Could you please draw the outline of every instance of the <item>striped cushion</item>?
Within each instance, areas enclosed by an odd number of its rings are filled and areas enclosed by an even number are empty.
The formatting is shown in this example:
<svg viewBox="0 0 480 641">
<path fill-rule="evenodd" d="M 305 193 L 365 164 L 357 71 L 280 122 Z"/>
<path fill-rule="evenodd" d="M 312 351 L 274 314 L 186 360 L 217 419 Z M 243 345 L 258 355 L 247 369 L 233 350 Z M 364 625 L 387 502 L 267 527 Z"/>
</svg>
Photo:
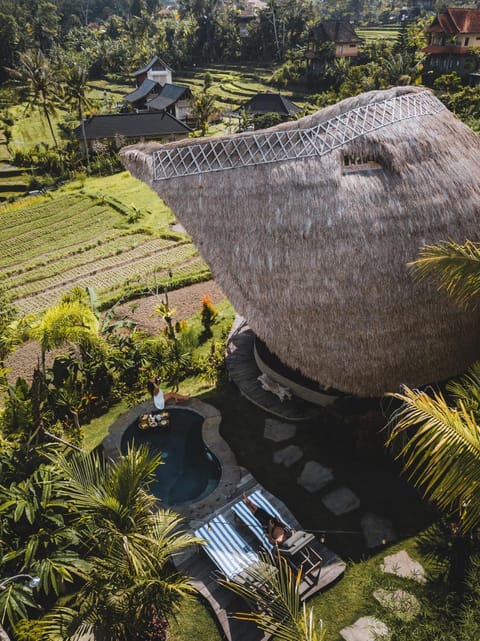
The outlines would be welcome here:
<svg viewBox="0 0 480 641">
<path fill-rule="evenodd" d="M 207 544 L 203 548 L 212 560 L 222 572 L 227 579 L 234 579 L 236 575 L 240 573 L 247 568 L 259 562 L 259 557 L 250 546 L 225 519 L 222 515 L 217 515 L 211 521 L 195 531 L 196 536 L 206 540 Z"/>
<path fill-rule="evenodd" d="M 233 505 L 232 508 L 235 513 L 250 529 L 261 542 L 265 549 L 269 552 L 274 550 L 275 546 L 269 542 L 268 538 L 261 525 L 243 500 Z M 257 490 L 248 497 L 255 505 L 262 508 L 271 515 L 276 517 L 286 525 L 290 527 L 280 514 L 263 495 L 260 490 Z"/>
</svg>

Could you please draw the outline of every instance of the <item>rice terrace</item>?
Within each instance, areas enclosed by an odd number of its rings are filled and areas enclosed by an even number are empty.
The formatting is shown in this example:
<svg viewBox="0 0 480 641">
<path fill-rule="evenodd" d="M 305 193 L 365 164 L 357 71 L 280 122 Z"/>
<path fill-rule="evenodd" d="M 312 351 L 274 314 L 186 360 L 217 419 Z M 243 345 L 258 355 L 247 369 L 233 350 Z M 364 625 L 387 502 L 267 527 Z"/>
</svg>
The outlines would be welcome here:
<svg viewBox="0 0 480 641">
<path fill-rule="evenodd" d="M 170 270 L 179 283 L 189 283 L 208 278 L 210 272 L 186 234 L 172 232 L 170 226 L 174 219 L 166 206 L 148 209 L 150 196 L 149 190 L 127 175 L 123 174 L 115 179 L 90 179 L 84 188 L 73 186 L 45 196 L 35 196 L 3 208 L 0 218 L 0 278 L 8 280 L 14 302 L 23 313 L 44 309 L 58 301 L 59 296 L 77 286 L 96 288 L 101 299 L 119 298 L 123 288 L 149 289 L 168 280 Z"/>
</svg>

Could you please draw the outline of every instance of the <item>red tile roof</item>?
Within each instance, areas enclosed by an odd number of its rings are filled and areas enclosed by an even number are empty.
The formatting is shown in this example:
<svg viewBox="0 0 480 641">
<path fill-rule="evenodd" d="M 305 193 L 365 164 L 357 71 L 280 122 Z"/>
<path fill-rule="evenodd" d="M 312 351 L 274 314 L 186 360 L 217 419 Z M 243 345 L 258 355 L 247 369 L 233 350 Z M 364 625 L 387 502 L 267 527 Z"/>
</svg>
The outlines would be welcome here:
<svg viewBox="0 0 480 641">
<path fill-rule="evenodd" d="M 480 33 L 480 9 L 472 8 L 449 8 L 443 13 L 438 14 L 430 26 L 425 29 L 426 33 L 442 32 L 448 34 L 459 34 Z"/>
</svg>

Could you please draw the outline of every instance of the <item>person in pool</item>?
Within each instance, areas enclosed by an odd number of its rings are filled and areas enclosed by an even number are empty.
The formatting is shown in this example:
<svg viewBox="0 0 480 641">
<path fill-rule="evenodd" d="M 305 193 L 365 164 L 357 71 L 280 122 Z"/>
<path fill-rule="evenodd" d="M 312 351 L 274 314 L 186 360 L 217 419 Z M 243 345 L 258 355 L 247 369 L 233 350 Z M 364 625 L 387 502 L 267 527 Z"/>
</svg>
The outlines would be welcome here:
<svg viewBox="0 0 480 641">
<path fill-rule="evenodd" d="M 159 386 L 159 380 L 160 379 L 156 378 L 147 382 L 147 388 L 150 394 L 152 395 L 154 404 L 156 409 L 161 410 L 165 409 L 165 405 L 169 400 L 173 399 L 175 403 L 184 401 L 188 400 L 191 396 L 182 395 L 178 393 L 174 392 L 168 392 L 164 393 Z"/>
<path fill-rule="evenodd" d="M 282 545 L 294 532 L 294 530 L 290 528 L 277 517 L 272 515 L 249 499 L 245 493 L 243 493 L 243 500 L 254 516 L 260 523 L 269 541 L 273 545 Z"/>
</svg>

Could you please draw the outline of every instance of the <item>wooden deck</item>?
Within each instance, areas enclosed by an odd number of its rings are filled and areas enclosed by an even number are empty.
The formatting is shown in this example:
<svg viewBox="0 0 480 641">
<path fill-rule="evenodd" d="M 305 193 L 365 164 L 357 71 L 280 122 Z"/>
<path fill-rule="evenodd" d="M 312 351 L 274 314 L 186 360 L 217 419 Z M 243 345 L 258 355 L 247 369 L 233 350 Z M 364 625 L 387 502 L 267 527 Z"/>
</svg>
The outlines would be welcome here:
<svg viewBox="0 0 480 641">
<path fill-rule="evenodd" d="M 227 641 L 266 641 L 272 637 L 260 631 L 251 623 L 236 620 L 229 615 L 234 612 L 246 611 L 248 607 L 242 599 L 217 583 L 216 578 L 221 576 L 217 568 L 199 546 L 197 550 L 176 561 L 176 565 L 182 571 L 190 575 L 192 583 L 207 602 L 224 636 Z M 217 514 L 222 514 L 257 551 L 262 549 L 257 540 L 251 533 L 249 529 L 235 518 L 230 506 L 241 498 L 243 491 L 250 493 L 259 489 L 292 526 L 298 529 L 302 529 L 295 517 L 282 502 L 259 485 L 251 475 L 246 474 L 237 488 L 238 493 L 234 498 L 210 515 L 208 520 Z M 301 597 L 305 600 L 331 585 L 343 575 L 345 564 L 335 553 L 316 540 L 311 546 L 323 557 L 323 566 L 301 582 Z M 203 525 L 202 521 L 192 521 L 189 526 L 194 530 Z"/>
<path fill-rule="evenodd" d="M 290 401 L 286 400 L 281 402 L 276 395 L 263 389 L 258 379 L 261 373 L 255 361 L 254 352 L 254 334 L 243 319 L 237 318 L 230 334 L 227 344 L 226 364 L 229 376 L 232 381 L 239 389 L 242 395 L 256 405 L 268 412 L 280 418 L 292 421 L 302 421 L 310 419 L 318 415 L 319 409 L 313 405 L 294 397 Z"/>
</svg>

